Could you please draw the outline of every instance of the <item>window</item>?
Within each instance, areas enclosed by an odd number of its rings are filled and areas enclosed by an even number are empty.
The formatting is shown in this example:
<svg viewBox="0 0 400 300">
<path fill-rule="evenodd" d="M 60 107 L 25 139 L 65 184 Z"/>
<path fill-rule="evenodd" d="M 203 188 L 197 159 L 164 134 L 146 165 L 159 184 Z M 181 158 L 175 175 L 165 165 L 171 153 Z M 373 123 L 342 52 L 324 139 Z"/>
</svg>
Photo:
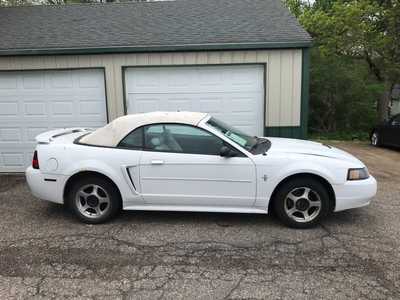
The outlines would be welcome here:
<svg viewBox="0 0 400 300">
<path fill-rule="evenodd" d="M 123 139 L 121 141 L 118 145 L 118 147 L 124 148 L 135 149 L 142 149 L 143 147 L 143 127 L 141 127 L 133 131 L 129 134 Z"/>
<path fill-rule="evenodd" d="M 154 125 L 149 125 L 144 127 L 145 149 L 149 150 L 167 152 L 171 152 L 191 154 L 219 155 L 223 142 L 221 139 L 202 129 L 187 125 L 173 124 L 158 124 Z"/>
<path fill-rule="evenodd" d="M 233 127 L 228 125 L 221 121 L 214 118 L 210 118 L 207 122 L 208 125 L 219 131 L 232 141 L 239 145 L 247 150 L 250 150 L 257 142 L 257 138 L 248 135 Z"/>
<path fill-rule="evenodd" d="M 392 122 L 390 123 L 394 126 L 400 126 L 400 114 L 392 118 Z"/>
<path fill-rule="evenodd" d="M 207 125 L 219 131 L 226 137 L 238 145 L 244 148 L 248 151 L 255 155 L 262 154 L 269 150 L 271 146 L 271 142 L 267 139 L 248 135 L 233 127 L 228 125 L 221 121 L 214 118 L 210 118 L 207 122 Z"/>
</svg>

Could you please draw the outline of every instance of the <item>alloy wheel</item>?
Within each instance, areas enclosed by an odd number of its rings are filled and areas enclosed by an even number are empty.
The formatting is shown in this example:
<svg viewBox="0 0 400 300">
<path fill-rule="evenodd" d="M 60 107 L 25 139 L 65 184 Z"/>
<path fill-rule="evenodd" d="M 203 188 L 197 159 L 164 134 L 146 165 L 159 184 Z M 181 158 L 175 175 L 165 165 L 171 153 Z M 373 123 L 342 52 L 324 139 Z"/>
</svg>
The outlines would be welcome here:
<svg viewBox="0 0 400 300">
<path fill-rule="evenodd" d="M 76 206 L 80 213 L 89 218 L 98 218 L 106 213 L 110 209 L 111 205 L 111 201 L 107 191 L 98 185 L 94 184 L 89 184 L 81 187 L 76 194 L 75 200 Z"/>
<path fill-rule="evenodd" d="M 297 187 L 290 191 L 285 198 L 284 203 L 284 210 L 288 217 L 296 222 L 305 223 L 310 222 L 316 218 L 319 214 L 321 210 L 322 203 L 320 195 L 314 190 L 310 188 L 306 187 Z"/>
<path fill-rule="evenodd" d="M 378 144 L 378 138 L 379 138 L 377 133 L 375 132 L 374 132 L 371 137 L 371 143 L 373 146 L 377 146 Z"/>
</svg>

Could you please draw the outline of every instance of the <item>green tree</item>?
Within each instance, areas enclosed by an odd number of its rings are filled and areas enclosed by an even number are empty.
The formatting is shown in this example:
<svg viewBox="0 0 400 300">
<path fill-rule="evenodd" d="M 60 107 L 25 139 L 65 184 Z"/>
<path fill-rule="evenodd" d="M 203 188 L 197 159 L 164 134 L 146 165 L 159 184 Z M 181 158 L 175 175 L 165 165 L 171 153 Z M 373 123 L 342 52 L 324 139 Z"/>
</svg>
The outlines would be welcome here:
<svg viewBox="0 0 400 300">
<path fill-rule="evenodd" d="M 304 13 L 300 17 L 300 21 L 316 40 L 317 45 L 324 56 L 333 56 L 348 57 L 365 61 L 368 65 L 370 72 L 385 88 L 378 100 L 378 117 L 383 120 L 387 114 L 391 91 L 395 83 L 399 82 L 400 74 L 400 5 L 399 1 L 381 0 L 359 0 L 355 1 L 339 1 L 331 2 L 331 6 L 321 5 L 320 1 L 316 2 L 315 7 L 304 9 Z"/>
<path fill-rule="evenodd" d="M 312 61 L 311 68 L 310 95 L 310 126 L 311 132 L 318 133 L 351 132 L 368 132 L 372 124 L 376 123 L 376 110 L 375 105 L 376 99 L 382 91 L 381 85 L 370 74 L 368 66 L 365 62 L 352 59 L 348 57 L 338 57 L 337 55 L 327 56 L 320 52 L 318 48 L 314 48 L 311 52 L 311 57 Z"/>
<path fill-rule="evenodd" d="M 314 40 L 314 45 L 311 51 L 310 124 L 312 131 L 323 132 L 369 130 L 377 117 L 382 120 L 387 116 L 390 93 L 394 84 L 400 82 L 400 5 L 399 0 L 319 0 L 312 2 L 297 0 L 286 0 L 287 6 L 312 36 Z"/>
</svg>

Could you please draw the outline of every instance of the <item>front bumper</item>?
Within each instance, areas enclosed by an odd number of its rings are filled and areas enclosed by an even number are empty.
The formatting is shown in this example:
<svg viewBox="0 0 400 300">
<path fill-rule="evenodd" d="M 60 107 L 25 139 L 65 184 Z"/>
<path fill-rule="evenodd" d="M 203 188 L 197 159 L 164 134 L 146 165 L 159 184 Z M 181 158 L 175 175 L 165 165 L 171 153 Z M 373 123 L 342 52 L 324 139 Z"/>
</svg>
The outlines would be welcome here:
<svg viewBox="0 0 400 300">
<path fill-rule="evenodd" d="M 65 184 L 65 176 L 56 175 L 51 175 L 43 174 L 39 169 L 33 169 L 30 165 L 27 169 L 25 173 L 27 182 L 32 194 L 37 198 L 48 201 L 61 204 L 64 202 L 63 195 L 63 188 Z"/>
<path fill-rule="evenodd" d="M 375 196 L 377 192 L 377 183 L 374 177 L 370 176 L 368 179 L 362 180 L 347 181 L 345 184 L 339 185 L 334 185 L 333 187 L 335 194 L 336 198 L 336 202 L 335 211 L 340 211 L 364 206 L 369 205 L 371 201 Z"/>
</svg>

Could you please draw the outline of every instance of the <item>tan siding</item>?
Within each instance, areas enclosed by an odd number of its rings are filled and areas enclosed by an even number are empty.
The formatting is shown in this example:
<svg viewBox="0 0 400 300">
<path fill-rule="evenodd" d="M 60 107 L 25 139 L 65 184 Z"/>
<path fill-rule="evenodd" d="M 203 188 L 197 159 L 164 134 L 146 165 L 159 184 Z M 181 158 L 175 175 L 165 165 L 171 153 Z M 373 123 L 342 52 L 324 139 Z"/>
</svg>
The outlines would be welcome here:
<svg viewBox="0 0 400 300">
<path fill-rule="evenodd" d="M 244 60 L 250 62 L 257 62 L 257 52 L 255 51 L 247 51 L 244 53 L 245 57 Z"/>
<path fill-rule="evenodd" d="M 301 51 L 293 51 L 293 57 L 292 74 L 293 78 L 292 99 L 292 115 L 290 119 L 293 124 L 300 124 L 301 120 L 300 116 L 301 108 L 301 94 L 302 72 L 302 55 Z"/>
<path fill-rule="evenodd" d="M 191 52 L 187 52 L 183 54 L 183 63 L 181 64 L 185 64 L 187 65 L 191 64 L 195 64 L 196 58 L 196 57 L 195 53 Z"/>
<path fill-rule="evenodd" d="M 223 52 L 221 55 L 221 61 L 219 61 L 223 64 L 226 64 L 231 63 L 233 59 L 232 57 L 233 53 L 231 52 Z"/>
<path fill-rule="evenodd" d="M 208 64 L 219 64 L 221 60 L 220 53 L 218 52 L 209 52 L 207 53 L 208 59 L 207 58 Z"/>
<path fill-rule="evenodd" d="M 272 51 L 269 55 L 269 62 L 267 66 L 268 70 L 268 80 L 267 84 L 268 92 L 268 101 L 266 109 L 267 121 L 268 126 L 280 126 L 281 122 L 285 120 L 278 119 L 280 118 L 281 94 L 282 90 L 281 83 L 281 51 Z"/>
<path fill-rule="evenodd" d="M 281 124 L 281 120 L 291 120 L 292 114 L 292 108 L 293 108 L 292 104 L 293 100 L 292 98 L 293 82 L 293 78 L 292 74 L 293 70 L 292 65 L 293 67 L 293 53 L 290 49 L 289 51 L 285 51 L 281 53 L 281 79 L 280 77 L 281 85 L 281 89 L 280 114 L 279 121 Z M 282 125 L 285 126 L 287 125 Z"/>
<path fill-rule="evenodd" d="M 164 65 L 168 65 L 172 64 L 172 54 L 170 53 L 165 53 L 164 55 L 160 55 L 161 57 L 161 64 Z"/>
<path fill-rule="evenodd" d="M 118 102 L 119 101 L 116 101 L 111 99 L 116 99 L 115 94 L 115 89 L 116 89 L 114 81 L 114 71 L 113 67 L 112 62 L 109 58 L 108 60 L 104 61 L 105 72 L 106 90 L 108 114 L 110 120 L 118 116 L 118 111 L 116 107 Z"/>
<path fill-rule="evenodd" d="M 105 68 L 108 108 L 110 120 L 124 114 L 122 72 L 122 67 L 129 66 L 189 65 L 259 63 L 266 65 L 265 87 L 266 91 L 265 104 L 266 126 L 300 126 L 301 98 L 301 75 L 302 59 L 301 50 L 259 50 L 255 51 L 225 51 L 166 53 L 137 54 L 89 55 L 39 56 L 9 57 L 0 57 L 0 70 L 18 70 L 101 67 Z"/>
<path fill-rule="evenodd" d="M 158 54 L 150 54 L 149 57 L 149 64 L 152 65 L 161 65 L 161 56 Z"/>
<path fill-rule="evenodd" d="M 200 52 L 198 53 L 197 53 L 195 62 L 193 63 L 198 64 L 207 64 L 207 52 Z"/>
<path fill-rule="evenodd" d="M 113 75 L 114 81 L 113 80 L 114 86 L 114 99 L 117 99 L 117 101 L 114 101 L 115 111 L 116 111 L 118 116 L 124 115 L 125 111 L 123 103 L 123 96 L 124 98 L 122 85 L 121 83 L 123 82 L 122 75 L 122 67 L 124 63 L 125 60 L 123 56 L 119 55 L 113 55 L 112 57 L 113 61 L 112 66 L 113 64 L 113 71 L 114 71 Z M 148 56 L 148 60 L 150 59 Z"/>
</svg>

